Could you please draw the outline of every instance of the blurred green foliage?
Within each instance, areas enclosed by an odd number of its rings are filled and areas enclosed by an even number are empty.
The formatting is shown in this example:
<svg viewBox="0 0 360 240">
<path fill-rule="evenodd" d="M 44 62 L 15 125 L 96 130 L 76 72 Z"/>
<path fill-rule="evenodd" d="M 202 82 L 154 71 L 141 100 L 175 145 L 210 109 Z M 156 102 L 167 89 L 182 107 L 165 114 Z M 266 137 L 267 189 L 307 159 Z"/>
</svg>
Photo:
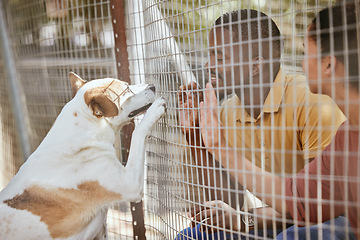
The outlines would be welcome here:
<svg viewBox="0 0 360 240">
<path fill-rule="evenodd" d="M 199 44 L 199 38 L 202 44 L 201 48 L 207 49 L 207 36 L 210 29 L 216 19 L 223 13 L 234 10 L 247 8 L 254 9 L 261 11 L 273 18 L 283 35 L 285 41 L 284 44 L 285 53 L 289 55 L 300 54 L 302 50 L 303 37 L 306 31 L 307 25 L 319 10 L 335 1 L 329 0 L 310 0 L 306 1 L 300 0 L 203 0 L 199 1 L 191 0 L 160 0 L 156 2 L 171 29 L 174 36 L 179 43 L 184 51 L 191 51 L 194 47 L 194 45 Z"/>
</svg>

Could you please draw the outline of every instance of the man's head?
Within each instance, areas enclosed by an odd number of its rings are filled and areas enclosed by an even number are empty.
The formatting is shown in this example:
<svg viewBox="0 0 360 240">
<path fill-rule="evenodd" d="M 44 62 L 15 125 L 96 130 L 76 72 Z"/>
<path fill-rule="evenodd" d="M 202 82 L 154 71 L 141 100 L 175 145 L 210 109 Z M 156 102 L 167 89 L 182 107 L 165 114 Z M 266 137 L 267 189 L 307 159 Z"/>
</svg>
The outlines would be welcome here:
<svg viewBox="0 0 360 240">
<path fill-rule="evenodd" d="M 211 73 L 211 83 L 219 88 L 219 92 L 223 92 L 223 87 L 227 87 L 227 93 L 231 92 L 233 86 L 236 94 L 240 97 L 240 86 L 247 92 L 247 89 L 260 86 L 257 84 L 272 82 L 278 72 L 280 67 L 281 48 L 281 35 L 279 30 L 273 20 L 265 14 L 255 10 L 247 9 L 243 9 L 226 13 L 221 16 L 215 21 L 214 26 L 209 35 L 210 57 L 210 61 L 206 65 Z"/>
<path fill-rule="evenodd" d="M 316 92 L 321 92 L 326 94 L 333 95 L 335 90 L 340 90 L 341 87 L 334 85 L 349 83 L 353 89 L 359 90 L 360 85 L 359 81 L 360 71 L 359 64 L 360 66 L 360 41 L 359 37 L 360 35 L 358 23 L 360 19 L 359 10 L 360 6 L 360 2 L 356 0 L 352 1 L 348 0 L 323 9 L 320 11 L 309 25 L 307 35 L 304 42 L 305 52 L 305 58 L 303 62 L 303 69 L 308 78 L 311 91 Z M 336 98 L 339 95 L 336 91 L 336 96 L 331 96 Z"/>
</svg>

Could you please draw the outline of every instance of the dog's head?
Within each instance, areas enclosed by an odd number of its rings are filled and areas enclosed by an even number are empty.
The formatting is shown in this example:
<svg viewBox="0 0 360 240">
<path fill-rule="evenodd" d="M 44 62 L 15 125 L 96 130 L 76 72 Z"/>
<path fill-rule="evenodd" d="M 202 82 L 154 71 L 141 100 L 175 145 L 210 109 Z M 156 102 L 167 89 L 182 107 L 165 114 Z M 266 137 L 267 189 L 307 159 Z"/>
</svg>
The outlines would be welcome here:
<svg viewBox="0 0 360 240">
<path fill-rule="evenodd" d="M 105 118 L 114 125 L 118 125 L 126 123 L 135 117 L 145 112 L 155 100 L 155 86 L 151 84 L 130 85 L 125 82 L 115 79 L 109 78 L 94 80 L 87 82 L 71 71 L 69 75 L 72 89 L 73 98 L 83 98 L 83 101 L 86 105 L 92 115 L 97 118 Z"/>
</svg>

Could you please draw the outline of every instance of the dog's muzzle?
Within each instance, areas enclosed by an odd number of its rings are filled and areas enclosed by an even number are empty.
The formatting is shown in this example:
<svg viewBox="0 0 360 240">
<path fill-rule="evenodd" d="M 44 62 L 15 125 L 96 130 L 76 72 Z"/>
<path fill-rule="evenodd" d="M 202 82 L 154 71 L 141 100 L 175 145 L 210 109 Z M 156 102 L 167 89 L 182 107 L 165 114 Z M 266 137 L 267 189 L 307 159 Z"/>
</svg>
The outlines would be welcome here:
<svg viewBox="0 0 360 240">
<path fill-rule="evenodd" d="M 149 103 L 131 112 L 128 116 L 130 118 L 132 118 L 139 114 L 140 114 L 146 111 L 152 104 L 152 103 L 153 102 Z M 149 84 L 146 88 L 145 90 L 149 90 L 153 92 L 154 94 L 155 92 L 155 86 L 153 84 Z"/>
<path fill-rule="evenodd" d="M 124 85 L 120 83 L 115 81 L 116 80 L 112 80 L 112 81 L 103 91 L 103 92 L 108 98 L 110 100 L 120 109 L 120 97 L 126 94 L 127 93 L 134 95 L 134 94 L 131 90 L 128 84 L 127 84 L 125 89 L 120 86 L 122 86 Z"/>
</svg>

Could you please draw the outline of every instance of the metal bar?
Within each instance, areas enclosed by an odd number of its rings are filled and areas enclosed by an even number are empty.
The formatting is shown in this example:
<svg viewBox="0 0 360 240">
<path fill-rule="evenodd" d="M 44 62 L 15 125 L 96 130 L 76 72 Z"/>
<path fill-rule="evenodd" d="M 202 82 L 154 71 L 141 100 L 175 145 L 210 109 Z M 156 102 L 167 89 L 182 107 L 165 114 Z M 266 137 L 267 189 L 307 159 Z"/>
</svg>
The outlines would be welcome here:
<svg viewBox="0 0 360 240">
<path fill-rule="evenodd" d="M 128 57 L 126 37 L 125 12 L 123 0 L 111 0 L 110 3 L 113 28 L 115 39 L 115 51 L 117 74 L 119 79 L 126 82 L 130 83 L 130 74 Z M 137 203 L 131 202 L 130 204 L 133 221 L 133 235 L 134 239 L 146 239 L 145 232 L 144 218 L 143 207 L 142 201 Z M 130 147 L 131 139 L 134 128 L 134 123 L 130 124 L 123 127 L 121 131 L 121 141 L 123 149 L 122 155 L 123 159 L 127 159 Z"/>
<path fill-rule="evenodd" d="M 9 36 L 3 7 L 3 1 L 0 1 L 0 26 L 1 44 L 4 60 L 4 65 L 6 70 L 9 90 L 11 97 L 11 101 L 13 106 L 14 114 L 18 135 L 20 138 L 20 144 L 24 163 L 28 157 L 29 157 L 31 153 L 30 140 L 28 132 L 28 126 L 26 123 L 26 110 L 24 107 L 26 104 L 25 96 L 21 89 L 17 74 L 12 47 L 9 40 Z"/>
<path fill-rule="evenodd" d="M 171 55 L 172 60 L 177 71 L 178 75 L 181 79 L 182 84 L 188 85 L 191 82 L 198 82 L 188 63 L 184 54 L 181 50 L 172 33 L 162 14 L 159 9 L 155 4 L 154 1 L 147 1 L 146 8 L 151 8 L 151 21 L 158 25 L 158 28 L 162 30 L 161 34 L 162 40 L 163 45 Z"/>
<path fill-rule="evenodd" d="M 145 82 L 145 47 L 146 42 L 145 41 L 144 11 L 142 1 L 126 0 L 126 11 L 131 17 L 131 21 L 127 21 L 128 31 L 127 40 L 130 44 L 129 50 L 130 59 L 135 59 L 130 66 L 132 75 L 131 77 L 132 81 L 136 84 L 144 84 Z"/>
</svg>

